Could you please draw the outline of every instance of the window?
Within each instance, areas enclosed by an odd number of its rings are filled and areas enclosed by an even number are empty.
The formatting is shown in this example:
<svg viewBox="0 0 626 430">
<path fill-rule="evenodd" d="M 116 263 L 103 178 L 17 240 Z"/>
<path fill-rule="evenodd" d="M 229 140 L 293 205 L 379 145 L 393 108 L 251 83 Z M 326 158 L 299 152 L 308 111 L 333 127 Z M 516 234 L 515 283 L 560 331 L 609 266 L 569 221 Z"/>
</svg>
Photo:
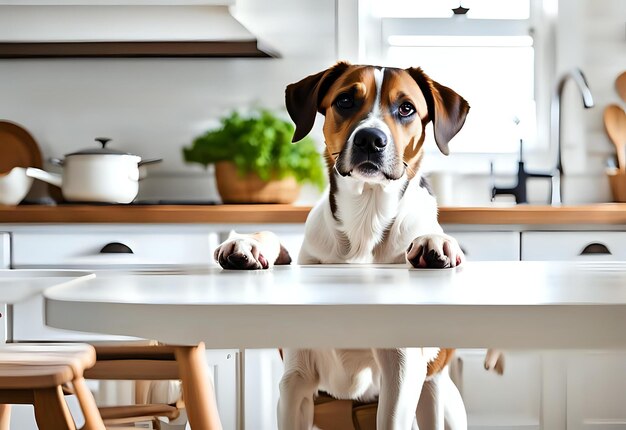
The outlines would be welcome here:
<svg viewBox="0 0 626 430">
<path fill-rule="evenodd" d="M 369 4 L 370 30 L 379 24 L 380 29 L 375 38 L 370 35 L 365 36 L 365 59 L 396 67 L 420 66 L 435 80 L 452 88 L 468 100 L 472 108 L 464 127 L 452 143 L 452 151 L 456 154 L 489 154 L 494 158 L 503 155 L 516 155 L 519 151 L 519 140 L 524 139 L 524 150 L 547 150 L 548 142 L 537 138 L 537 120 L 535 74 L 536 66 L 536 35 L 533 34 L 531 0 L 463 0 L 462 5 L 470 10 L 464 15 L 455 15 L 451 10 L 459 6 L 459 1 L 399 0 L 372 0 Z M 436 145 L 427 141 L 426 152 L 437 152 Z M 380 47 L 372 46 L 377 38 Z"/>
</svg>

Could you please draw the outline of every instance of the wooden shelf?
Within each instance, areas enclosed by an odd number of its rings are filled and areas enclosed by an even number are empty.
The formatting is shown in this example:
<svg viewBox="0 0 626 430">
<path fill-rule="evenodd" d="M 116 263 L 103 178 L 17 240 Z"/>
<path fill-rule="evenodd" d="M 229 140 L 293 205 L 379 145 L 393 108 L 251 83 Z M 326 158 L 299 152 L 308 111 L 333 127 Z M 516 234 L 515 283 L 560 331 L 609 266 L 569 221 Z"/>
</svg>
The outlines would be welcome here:
<svg viewBox="0 0 626 430">
<path fill-rule="evenodd" d="M 43 58 L 129 58 L 164 57 L 202 57 L 206 58 L 255 57 L 268 58 L 277 57 L 277 54 L 264 50 L 259 49 L 256 41 L 166 41 L 144 42 L 131 41 L 127 42 L 8 42 L 0 43 L 0 59 Z"/>
<path fill-rule="evenodd" d="M 27 223 L 182 223 L 208 224 L 217 223 L 229 224 L 238 223 L 258 224 L 304 223 L 311 208 L 309 207 L 286 205 L 223 205 L 189 206 L 163 205 L 159 206 L 87 205 L 67 205 L 63 206 L 0 206 L 0 223 L 22 224 Z M 626 204 L 598 204 L 594 205 L 554 207 L 546 206 L 485 207 L 442 207 L 439 212 L 439 222 L 444 224 L 503 225 L 604 225 L 626 225 Z"/>
</svg>

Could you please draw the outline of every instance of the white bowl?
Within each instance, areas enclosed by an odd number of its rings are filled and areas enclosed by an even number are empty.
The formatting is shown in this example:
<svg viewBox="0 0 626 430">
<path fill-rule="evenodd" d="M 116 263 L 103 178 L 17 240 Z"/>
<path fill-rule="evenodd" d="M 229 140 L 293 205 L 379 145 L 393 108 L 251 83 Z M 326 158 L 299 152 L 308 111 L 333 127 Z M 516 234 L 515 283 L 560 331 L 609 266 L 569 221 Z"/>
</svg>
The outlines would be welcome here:
<svg viewBox="0 0 626 430">
<path fill-rule="evenodd" d="M 28 193 L 31 187 L 33 180 L 32 178 L 26 175 L 26 168 L 20 167 L 15 167 L 7 173 L 0 174 L 0 204 L 5 205 L 18 205 Z"/>
</svg>

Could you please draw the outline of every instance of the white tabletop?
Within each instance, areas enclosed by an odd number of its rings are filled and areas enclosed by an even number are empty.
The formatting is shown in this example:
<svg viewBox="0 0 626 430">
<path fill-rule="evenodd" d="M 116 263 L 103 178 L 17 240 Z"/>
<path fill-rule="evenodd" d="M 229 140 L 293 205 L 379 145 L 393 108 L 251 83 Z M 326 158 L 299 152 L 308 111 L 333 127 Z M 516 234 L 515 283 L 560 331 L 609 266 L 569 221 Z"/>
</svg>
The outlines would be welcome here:
<svg viewBox="0 0 626 430">
<path fill-rule="evenodd" d="M 95 277 L 94 273 L 82 271 L 60 270 L 40 270 L 36 269 L 20 270 L 0 270 L 0 303 L 9 304 L 15 304 L 28 299 L 40 293 L 44 290 L 53 286 L 71 283 L 81 278 L 87 279 Z"/>
<path fill-rule="evenodd" d="M 100 273 L 94 278 L 46 289 L 47 324 L 59 328 L 144 337 L 177 344 L 193 344 L 204 340 L 210 348 L 303 347 L 377 347 L 424 346 L 530 348 L 626 348 L 626 263 L 502 262 L 470 262 L 455 270 L 410 270 L 403 266 L 284 266 L 265 271 L 224 271 L 216 267 L 176 272 Z"/>
</svg>

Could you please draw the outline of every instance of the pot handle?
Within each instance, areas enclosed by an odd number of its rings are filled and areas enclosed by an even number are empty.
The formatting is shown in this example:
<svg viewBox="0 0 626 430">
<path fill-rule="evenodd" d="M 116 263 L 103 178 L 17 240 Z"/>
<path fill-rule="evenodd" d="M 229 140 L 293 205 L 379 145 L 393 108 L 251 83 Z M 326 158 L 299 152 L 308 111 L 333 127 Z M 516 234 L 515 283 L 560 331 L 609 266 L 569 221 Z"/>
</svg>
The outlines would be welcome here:
<svg viewBox="0 0 626 430">
<path fill-rule="evenodd" d="M 156 158 L 158 159 L 149 159 L 140 161 L 138 164 L 139 167 L 144 166 L 148 164 L 155 164 L 160 163 L 164 160 L 160 158 Z"/>
<path fill-rule="evenodd" d="M 56 186 L 61 188 L 62 184 L 62 175 L 53 174 L 37 168 L 30 167 L 26 169 L 26 176 L 40 180 Z"/>
</svg>

